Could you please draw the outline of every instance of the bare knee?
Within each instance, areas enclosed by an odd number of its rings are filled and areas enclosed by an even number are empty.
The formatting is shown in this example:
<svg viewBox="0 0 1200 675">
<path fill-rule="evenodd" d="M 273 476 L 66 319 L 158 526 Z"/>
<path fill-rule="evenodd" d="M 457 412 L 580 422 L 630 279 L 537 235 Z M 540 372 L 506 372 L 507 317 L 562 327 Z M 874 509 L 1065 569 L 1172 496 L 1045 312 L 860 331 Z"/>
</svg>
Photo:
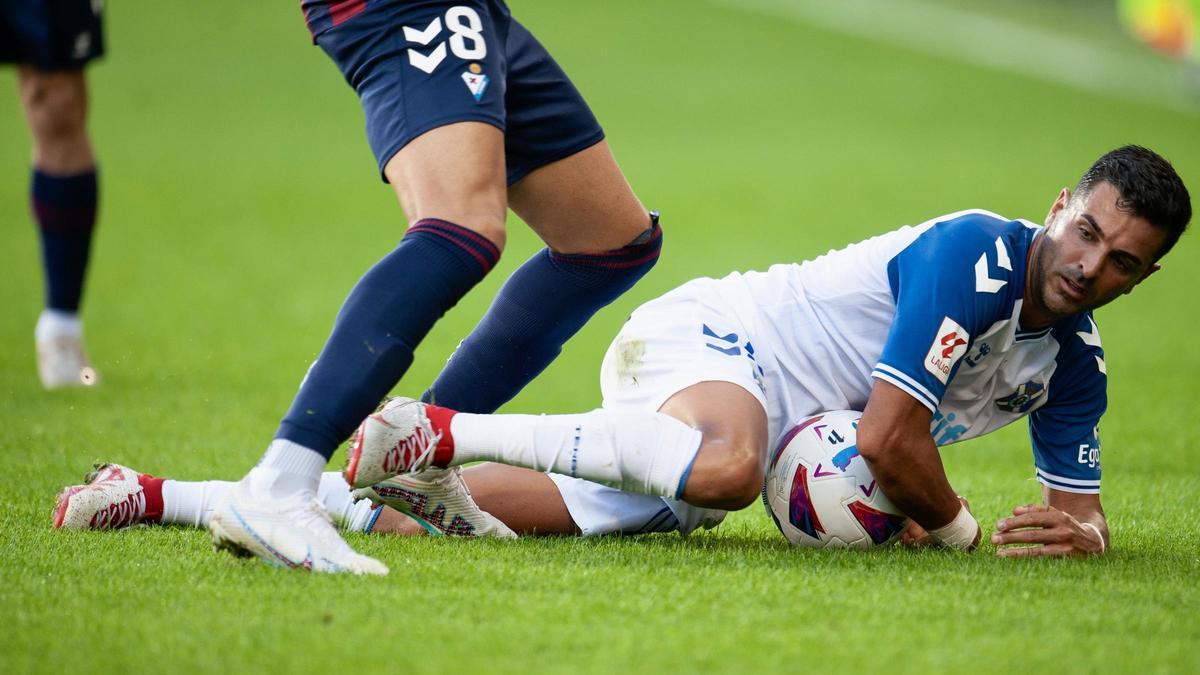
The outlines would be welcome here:
<svg viewBox="0 0 1200 675">
<path fill-rule="evenodd" d="M 737 510 L 747 507 L 758 499 L 761 493 L 764 475 L 763 461 L 764 451 L 746 440 L 726 438 L 707 432 L 684 488 L 683 500 L 696 506 L 726 510 Z"/>
<path fill-rule="evenodd" d="M 692 385 L 676 393 L 660 408 L 660 412 L 670 415 L 702 432 L 702 442 L 684 486 L 682 500 L 695 506 L 728 510 L 741 509 L 753 503 L 761 493 L 767 446 L 768 427 L 766 413 L 758 399 L 740 385 L 723 381 L 704 381 Z"/>
<path fill-rule="evenodd" d="M 34 142 L 35 163 L 41 168 L 55 172 L 70 172 L 89 168 L 94 163 L 86 130 L 87 102 L 86 85 L 81 71 L 46 73 L 23 67 L 20 79 L 21 98 Z"/>
<path fill-rule="evenodd" d="M 386 163 L 384 170 L 411 224 L 426 219 L 443 220 L 478 233 L 503 250 L 506 238 L 507 195 L 502 132 L 492 126 L 475 122 L 452 124 L 429 131 L 413 140 Z"/>
<path fill-rule="evenodd" d="M 626 246 L 650 227 L 650 216 L 623 176 L 606 142 L 602 142 L 566 158 L 538 168 L 509 189 L 510 207 L 555 251 L 569 254 L 603 252 Z"/>
</svg>

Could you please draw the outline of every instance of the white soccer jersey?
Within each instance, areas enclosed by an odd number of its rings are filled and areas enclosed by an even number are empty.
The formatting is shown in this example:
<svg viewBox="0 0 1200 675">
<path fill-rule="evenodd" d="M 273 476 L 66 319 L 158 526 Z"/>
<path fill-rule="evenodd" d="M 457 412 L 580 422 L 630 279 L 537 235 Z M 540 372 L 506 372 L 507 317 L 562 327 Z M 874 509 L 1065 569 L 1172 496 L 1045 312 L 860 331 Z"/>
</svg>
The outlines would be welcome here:
<svg viewBox="0 0 1200 675">
<path fill-rule="evenodd" d="M 1074 316 L 1039 331 L 1023 331 L 1019 324 L 1028 250 L 1042 228 L 1026 221 L 1012 221 L 985 211 L 964 211 L 881 235 L 801 264 L 775 265 L 765 272 L 736 273 L 719 280 L 700 281 L 737 312 L 749 335 L 745 348 L 761 368 L 761 387 L 767 403 L 771 437 L 778 440 L 801 416 L 834 409 L 864 409 L 874 377 L 901 388 L 933 411 L 932 435 L 939 445 L 974 438 L 1028 415 L 1038 481 L 1060 491 L 1098 494 L 1100 483 L 1098 423 L 1106 407 L 1106 374 L 1098 329 L 1090 313 Z M 722 335 L 714 335 L 712 348 L 723 352 Z"/>
</svg>

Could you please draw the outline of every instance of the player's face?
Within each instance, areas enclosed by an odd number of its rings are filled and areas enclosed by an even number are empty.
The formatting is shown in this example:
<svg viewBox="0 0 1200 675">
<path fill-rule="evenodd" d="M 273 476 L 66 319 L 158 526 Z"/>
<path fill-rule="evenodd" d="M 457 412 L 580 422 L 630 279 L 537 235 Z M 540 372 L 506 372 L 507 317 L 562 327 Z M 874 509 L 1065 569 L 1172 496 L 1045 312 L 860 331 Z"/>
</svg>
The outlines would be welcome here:
<svg viewBox="0 0 1200 675">
<path fill-rule="evenodd" d="M 1154 259 L 1166 240 L 1166 233 L 1143 219 L 1117 207 L 1119 193 L 1110 183 L 1097 184 L 1086 196 L 1073 198 L 1069 190 L 1064 189 L 1047 216 L 1047 229 L 1042 235 L 1031 260 L 1026 299 L 1034 324 L 1045 325 L 1066 316 L 1097 308 L 1127 292 L 1159 268 Z"/>
</svg>

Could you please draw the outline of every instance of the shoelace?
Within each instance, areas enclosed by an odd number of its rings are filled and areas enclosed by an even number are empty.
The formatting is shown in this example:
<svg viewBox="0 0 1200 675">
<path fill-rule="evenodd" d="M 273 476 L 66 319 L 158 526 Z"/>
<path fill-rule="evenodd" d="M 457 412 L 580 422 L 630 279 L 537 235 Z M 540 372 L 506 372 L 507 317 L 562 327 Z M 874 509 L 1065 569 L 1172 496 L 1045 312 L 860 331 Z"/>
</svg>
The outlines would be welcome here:
<svg viewBox="0 0 1200 675">
<path fill-rule="evenodd" d="M 344 555 L 358 555 L 355 551 L 347 544 L 337 532 L 331 517 L 317 497 L 313 496 L 287 511 L 287 515 L 293 518 L 296 524 L 316 534 L 323 545 L 332 547 L 338 553 Z"/>
<path fill-rule="evenodd" d="M 418 442 L 424 440 L 424 446 L 420 453 L 411 465 L 410 472 L 423 470 L 429 467 L 433 455 L 442 436 L 442 431 L 434 432 L 431 423 L 422 409 L 420 414 L 421 420 L 417 430 Z"/>
<path fill-rule="evenodd" d="M 420 423 L 411 436 L 398 443 L 395 451 L 400 451 L 400 466 L 407 464 L 407 473 L 418 473 L 430 467 L 433 455 L 442 436 L 442 431 L 434 432 L 431 424 L 426 417 Z M 411 441 L 417 453 L 411 462 L 405 463 L 403 456 L 408 449 L 402 447 Z"/>
<path fill-rule="evenodd" d="M 135 523 L 141 518 L 145 511 L 146 502 L 144 492 L 140 490 L 114 501 L 97 511 L 92 517 L 91 526 L 95 528 L 116 528 Z M 109 491 L 122 489 L 112 481 L 105 481 L 99 484 L 101 490 Z"/>
<path fill-rule="evenodd" d="M 313 496 L 309 496 L 286 510 L 286 515 L 293 519 L 295 523 L 304 527 L 314 524 L 324 523 L 332 528 L 332 519 L 319 500 Z"/>
</svg>

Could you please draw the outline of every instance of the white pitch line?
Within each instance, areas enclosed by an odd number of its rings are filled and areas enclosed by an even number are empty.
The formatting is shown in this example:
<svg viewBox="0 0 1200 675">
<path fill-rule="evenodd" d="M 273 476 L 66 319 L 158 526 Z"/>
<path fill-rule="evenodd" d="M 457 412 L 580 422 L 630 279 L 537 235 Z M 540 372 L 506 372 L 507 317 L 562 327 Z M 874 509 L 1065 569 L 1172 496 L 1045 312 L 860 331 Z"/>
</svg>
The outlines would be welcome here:
<svg viewBox="0 0 1200 675">
<path fill-rule="evenodd" d="M 708 0 L 714 4 L 812 25 L 828 30 L 1029 77 L 1109 97 L 1194 114 L 1200 113 L 1200 101 L 1186 98 L 1182 69 L 1135 52 L 1113 52 L 1083 39 L 968 10 L 916 0 Z"/>
</svg>

